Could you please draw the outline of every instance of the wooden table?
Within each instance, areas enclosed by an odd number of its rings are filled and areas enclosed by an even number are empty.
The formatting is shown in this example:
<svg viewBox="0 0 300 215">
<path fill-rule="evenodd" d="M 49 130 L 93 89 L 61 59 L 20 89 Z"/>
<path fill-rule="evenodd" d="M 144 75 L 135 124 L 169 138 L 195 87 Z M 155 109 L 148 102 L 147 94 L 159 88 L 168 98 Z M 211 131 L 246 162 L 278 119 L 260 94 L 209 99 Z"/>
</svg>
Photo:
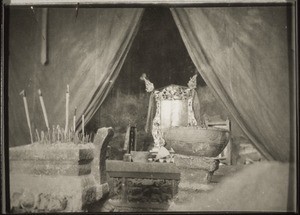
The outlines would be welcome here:
<svg viewBox="0 0 300 215">
<path fill-rule="evenodd" d="M 160 211 L 168 209 L 170 200 L 177 194 L 180 177 L 180 172 L 174 163 L 157 163 L 131 162 L 112 160 L 107 160 L 106 165 L 106 170 L 110 178 L 111 190 L 113 196 L 110 202 L 121 211 Z"/>
</svg>

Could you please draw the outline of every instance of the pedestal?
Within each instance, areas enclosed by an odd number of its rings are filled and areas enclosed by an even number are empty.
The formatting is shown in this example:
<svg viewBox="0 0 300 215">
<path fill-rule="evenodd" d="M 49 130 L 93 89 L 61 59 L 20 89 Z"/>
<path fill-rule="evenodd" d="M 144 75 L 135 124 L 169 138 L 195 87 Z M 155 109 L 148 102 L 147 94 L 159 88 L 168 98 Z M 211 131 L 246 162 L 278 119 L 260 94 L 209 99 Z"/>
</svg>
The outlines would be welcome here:
<svg viewBox="0 0 300 215">
<path fill-rule="evenodd" d="M 91 173 L 91 167 L 94 156 L 94 147 L 93 143 L 83 144 L 65 143 L 43 144 L 34 143 L 34 144 L 10 148 L 9 152 L 10 164 L 10 190 L 11 208 L 13 212 L 77 212 L 82 211 L 90 204 L 102 198 L 103 194 L 108 192 L 108 184 L 100 184 Z"/>
<path fill-rule="evenodd" d="M 219 161 L 213 158 L 205 157 L 191 156 L 187 156 L 176 154 L 175 157 L 175 163 L 181 173 L 181 177 L 179 185 L 179 190 L 178 194 L 175 199 L 174 202 L 179 205 L 186 202 L 187 199 L 190 199 L 190 196 L 201 193 L 202 192 L 206 192 L 213 189 L 213 184 L 211 183 L 211 179 L 214 172 L 218 169 L 219 165 Z"/>
<path fill-rule="evenodd" d="M 200 171 L 204 171 L 206 174 L 204 179 L 203 182 L 208 183 L 210 182 L 213 174 L 219 167 L 219 160 L 212 157 L 208 157 L 190 156 L 176 154 L 175 157 L 175 163 L 178 168 L 184 171 L 185 170 L 190 170 L 195 172 Z"/>
</svg>

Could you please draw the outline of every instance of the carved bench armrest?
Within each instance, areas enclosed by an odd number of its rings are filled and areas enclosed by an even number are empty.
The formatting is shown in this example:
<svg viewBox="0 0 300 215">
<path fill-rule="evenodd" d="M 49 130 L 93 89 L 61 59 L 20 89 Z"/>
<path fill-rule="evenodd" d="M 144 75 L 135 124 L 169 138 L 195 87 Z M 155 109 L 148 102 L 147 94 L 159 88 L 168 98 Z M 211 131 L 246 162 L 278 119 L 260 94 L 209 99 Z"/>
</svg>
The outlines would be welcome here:
<svg viewBox="0 0 300 215">
<path fill-rule="evenodd" d="M 95 136 L 94 140 L 95 152 L 94 156 L 94 160 L 92 164 L 92 173 L 94 176 L 96 181 L 102 184 L 107 182 L 106 171 L 106 157 L 108 145 L 114 134 L 113 128 L 109 127 L 99 128 Z"/>
</svg>

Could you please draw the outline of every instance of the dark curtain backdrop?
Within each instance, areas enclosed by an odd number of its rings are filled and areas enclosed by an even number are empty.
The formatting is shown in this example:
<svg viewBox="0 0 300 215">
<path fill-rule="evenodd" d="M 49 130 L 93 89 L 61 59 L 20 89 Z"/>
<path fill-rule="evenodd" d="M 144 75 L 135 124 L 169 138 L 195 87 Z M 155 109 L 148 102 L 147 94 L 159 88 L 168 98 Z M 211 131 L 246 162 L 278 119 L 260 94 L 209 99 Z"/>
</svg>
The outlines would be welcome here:
<svg viewBox="0 0 300 215">
<path fill-rule="evenodd" d="M 77 109 L 77 127 L 80 128 L 81 116 L 84 112 L 87 123 L 101 104 L 114 83 L 136 33 L 143 10 L 138 8 L 126 9 L 104 8 L 80 9 L 77 18 L 74 9 L 64 9 L 50 8 L 48 16 L 48 64 L 43 66 L 40 62 L 41 40 L 41 9 L 35 9 L 35 14 L 29 9 L 11 9 L 10 15 L 9 68 L 9 138 L 10 146 L 29 144 L 30 139 L 22 97 L 18 94 L 24 89 L 27 93 L 29 111 L 33 132 L 37 129 L 46 131 L 42 110 L 39 102 L 38 89 L 42 90 L 50 126 L 55 125 L 65 126 L 65 95 L 67 83 L 70 87 L 70 116 L 69 125 L 72 125 L 72 118 L 75 106 Z"/>
<path fill-rule="evenodd" d="M 184 42 L 193 61 L 202 77 L 214 93 L 223 103 L 252 142 L 265 157 L 270 160 L 289 161 L 290 140 L 289 71 L 288 39 L 289 24 L 287 18 L 287 7 L 269 7 L 245 7 L 199 8 L 177 8 L 171 9 L 174 18 Z"/>
</svg>

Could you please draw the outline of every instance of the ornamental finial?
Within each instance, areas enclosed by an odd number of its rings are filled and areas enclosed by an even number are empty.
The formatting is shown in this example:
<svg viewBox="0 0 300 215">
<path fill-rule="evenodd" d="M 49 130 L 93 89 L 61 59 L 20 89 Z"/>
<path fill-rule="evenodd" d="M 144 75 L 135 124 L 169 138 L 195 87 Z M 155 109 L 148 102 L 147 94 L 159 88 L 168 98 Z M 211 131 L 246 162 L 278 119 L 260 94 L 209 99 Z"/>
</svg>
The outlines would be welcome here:
<svg viewBox="0 0 300 215">
<path fill-rule="evenodd" d="M 196 74 L 191 78 L 190 78 L 189 82 L 187 83 L 189 84 L 187 84 L 190 89 L 194 89 L 197 88 L 197 74 Z"/>
<path fill-rule="evenodd" d="M 154 90 L 154 86 L 153 83 L 150 82 L 147 77 L 145 73 L 143 73 L 140 78 L 140 80 L 141 80 L 145 81 L 146 91 L 148 92 L 152 92 Z"/>
</svg>

